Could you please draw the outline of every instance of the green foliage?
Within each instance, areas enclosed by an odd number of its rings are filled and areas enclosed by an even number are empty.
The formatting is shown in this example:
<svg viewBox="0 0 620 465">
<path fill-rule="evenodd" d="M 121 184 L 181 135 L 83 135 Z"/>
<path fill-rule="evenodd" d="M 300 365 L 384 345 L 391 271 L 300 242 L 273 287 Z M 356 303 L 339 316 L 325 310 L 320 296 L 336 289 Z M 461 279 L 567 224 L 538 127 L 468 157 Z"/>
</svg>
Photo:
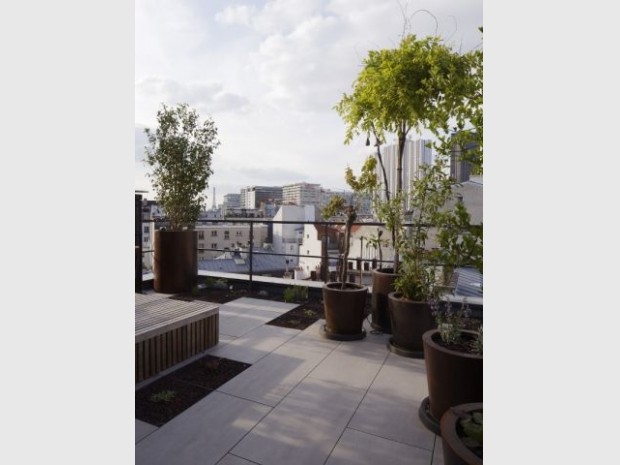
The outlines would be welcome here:
<svg viewBox="0 0 620 465">
<path fill-rule="evenodd" d="M 476 336 L 470 345 L 472 354 L 473 353 L 483 355 L 483 327 L 481 326 L 477 329 L 476 334 Z"/>
<path fill-rule="evenodd" d="M 367 247 L 372 247 L 378 251 L 379 259 L 379 268 L 383 267 L 382 261 L 383 257 L 382 252 L 383 254 L 382 247 L 385 246 L 389 246 L 389 241 L 382 239 L 382 237 L 384 232 L 381 228 L 377 228 L 377 235 L 372 234 L 371 236 L 367 238 Z"/>
<path fill-rule="evenodd" d="M 433 145 L 439 154 L 449 154 L 454 146 L 464 148 L 471 144 L 471 148 L 462 152 L 459 158 L 473 163 L 473 174 L 483 174 L 483 52 L 480 48 L 462 55 L 461 60 L 462 72 L 450 77 L 450 85 L 446 86 L 446 94 L 444 99 L 438 102 L 438 109 L 444 116 L 443 120 L 438 118 L 429 129 L 437 136 L 438 141 Z M 482 34 L 482 28 L 478 28 Z"/>
<path fill-rule="evenodd" d="M 149 399 L 151 402 L 158 403 L 166 403 L 172 401 L 176 396 L 176 392 L 171 390 L 165 390 L 157 392 L 151 395 Z"/>
<path fill-rule="evenodd" d="M 347 125 L 345 136 L 345 143 L 349 143 L 355 135 L 362 133 L 372 133 L 380 142 L 385 141 L 385 132 L 406 136 L 412 128 L 417 131 L 430 126 L 437 118 L 436 112 L 437 104 L 450 94 L 445 86 L 454 84 L 456 77 L 463 67 L 459 54 L 453 51 L 441 41 L 440 37 L 427 37 L 418 39 L 415 35 L 408 35 L 402 39 L 398 47 L 393 49 L 370 50 L 363 63 L 364 67 L 353 84 L 353 91 L 350 95 L 345 94 L 335 108 Z"/>
<path fill-rule="evenodd" d="M 461 427 L 465 436 L 462 439 L 465 445 L 470 448 L 476 448 L 483 447 L 483 415 L 481 411 L 476 411 L 469 414 L 461 414 L 459 420 L 459 424 Z"/>
<path fill-rule="evenodd" d="M 407 232 L 401 227 L 397 230 L 401 232 L 397 238 L 398 247 L 402 254 L 402 263 L 397 272 L 397 276 L 394 283 L 395 289 L 408 299 L 416 301 L 428 301 L 437 295 L 435 274 L 434 253 L 426 248 L 426 243 L 429 237 L 429 231 L 440 222 L 442 215 L 442 209 L 452 194 L 452 182 L 445 172 L 445 159 L 437 158 L 434 164 L 424 168 L 420 177 L 414 181 L 410 192 L 409 203 L 411 211 L 411 226 Z M 395 218 L 401 218 L 396 213 Z"/>
<path fill-rule="evenodd" d="M 462 129 L 468 124 L 474 124 L 476 138 L 480 140 L 480 170 L 482 165 L 482 50 L 460 55 L 444 44 L 439 37 L 418 38 L 412 34 L 403 38 L 397 48 L 369 52 L 363 63 L 363 68 L 354 82 L 352 94 L 344 94 L 341 100 L 334 107 L 346 124 L 345 143 L 349 144 L 355 135 L 368 134 L 367 146 L 372 133 L 377 149 L 377 159 L 381 167 L 386 203 L 374 207 L 379 218 L 389 227 L 395 253 L 393 270 L 398 271 L 402 235 L 401 231 L 404 206 L 402 162 L 407 134 L 412 130 L 419 133 L 424 129 L 429 129 L 441 140 L 436 149 L 442 154 L 449 154 L 448 145 L 451 123 Z M 386 141 L 386 133 L 396 134 L 398 141 L 397 178 L 395 187 L 389 185 L 379 146 Z"/>
<path fill-rule="evenodd" d="M 462 202 L 456 202 L 453 208 L 438 214 L 438 222 L 441 226 L 436 236 L 439 247 L 434 253 L 436 261 L 444 265 L 450 275 L 454 269 L 460 266 L 474 266 L 481 274 L 483 270 L 483 225 L 471 225 L 471 216 Z"/>
<path fill-rule="evenodd" d="M 439 304 L 435 299 L 431 303 L 432 313 L 435 319 L 442 341 L 448 344 L 456 344 L 460 342 L 462 331 L 467 328 L 467 322 L 472 314 L 466 299 L 463 300 L 461 307 L 457 310 L 453 310 L 451 301 L 448 299 L 444 309 L 441 309 Z"/>
<path fill-rule="evenodd" d="M 291 286 L 293 287 L 288 287 L 284 290 L 283 297 L 285 302 L 300 302 L 308 300 L 308 288 L 304 286 Z"/>
<path fill-rule="evenodd" d="M 349 166 L 345 171 L 345 180 L 355 193 L 366 193 L 374 195 L 378 187 L 378 181 L 376 171 L 377 159 L 372 156 L 366 157 L 366 159 L 362 167 L 360 176 L 356 177 L 353 173 L 352 169 Z"/>
<path fill-rule="evenodd" d="M 470 326 L 471 311 L 466 298 L 464 298 L 459 309 L 453 310 L 452 303 L 448 298 L 443 309 L 435 298 L 431 300 L 431 309 L 441 338 L 444 343 L 451 344 L 463 344 L 463 331 L 468 329 Z M 481 324 L 477 329 L 474 339 L 470 341 L 466 344 L 470 353 L 483 355 L 483 329 Z"/>
<path fill-rule="evenodd" d="M 435 275 L 433 267 L 422 266 L 418 260 L 414 257 L 410 257 L 409 254 L 413 254 L 413 251 L 407 251 L 405 254 L 394 282 L 394 288 L 396 292 L 402 294 L 404 298 L 418 302 L 425 302 L 430 300 L 437 294 L 437 290 L 435 286 Z M 424 251 L 419 251 L 420 256 Z"/>
<path fill-rule="evenodd" d="M 146 152 L 146 163 L 152 170 L 147 174 L 152 180 L 152 185 L 155 191 L 158 202 L 166 214 L 172 230 L 179 230 L 193 227 L 205 202 L 204 192 L 208 186 L 208 179 L 212 173 L 211 161 L 214 151 L 220 144 L 217 138 L 217 130 L 213 121 L 209 118 L 200 124 L 198 113 L 186 104 L 180 104 L 175 107 L 168 107 L 164 103 L 157 114 L 158 128 L 153 132 L 150 128 L 145 129 L 148 141 Z"/>
<path fill-rule="evenodd" d="M 342 265 L 340 271 L 340 281 L 344 290 L 346 283 L 346 261 L 349 254 L 351 229 L 357 218 L 357 206 L 352 203 L 348 205 L 343 197 L 337 195 L 330 198 L 327 205 L 323 208 L 322 213 L 324 218 L 331 218 L 339 216 L 345 216 L 346 220 L 345 227 L 345 236 L 343 241 L 342 260 Z M 377 186 L 377 180 L 375 171 L 376 161 L 373 157 L 368 157 L 363 166 L 359 178 L 354 175 L 350 167 L 347 167 L 345 171 L 345 180 L 356 194 L 373 193 Z"/>
</svg>

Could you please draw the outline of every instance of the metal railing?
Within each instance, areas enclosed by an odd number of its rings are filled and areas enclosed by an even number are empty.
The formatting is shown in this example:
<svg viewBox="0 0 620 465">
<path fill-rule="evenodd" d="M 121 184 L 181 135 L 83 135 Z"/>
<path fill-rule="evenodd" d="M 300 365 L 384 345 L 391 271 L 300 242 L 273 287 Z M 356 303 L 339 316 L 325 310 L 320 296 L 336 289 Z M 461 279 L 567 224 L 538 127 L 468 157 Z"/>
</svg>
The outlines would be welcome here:
<svg viewBox="0 0 620 465">
<path fill-rule="evenodd" d="M 379 260 L 377 249 L 366 244 L 367 254 L 364 258 L 364 241 L 370 237 L 360 237 L 360 254 L 354 258 L 350 255 L 355 253 L 352 246 L 345 265 L 339 246 L 344 236 L 344 231 L 340 230 L 346 223 L 342 221 L 283 221 L 261 218 L 210 218 L 198 220 L 198 225 L 234 225 L 238 224 L 249 225 L 249 238 L 247 250 L 237 251 L 230 248 L 197 247 L 197 253 L 203 252 L 240 253 L 247 257 L 248 273 L 239 273 L 248 276 L 250 290 L 252 290 L 254 276 L 265 275 L 272 276 L 274 273 L 254 272 L 254 256 L 280 256 L 296 258 L 298 263 L 301 258 L 308 258 L 320 260 L 320 269 L 318 273 L 310 273 L 310 279 L 322 282 L 335 281 L 340 274 L 342 265 L 348 267 L 347 276 L 349 281 L 354 282 L 358 280 L 360 284 L 371 279 L 372 270 L 382 267 L 390 267 L 394 260 L 388 255 L 389 259 Z M 300 249 L 297 253 L 287 252 L 277 252 L 273 250 L 256 249 L 254 225 L 268 225 L 267 239 L 273 240 L 273 225 L 303 225 L 304 229 L 308 224 L 322 230 L 321 245 L 321 255 L 302 254 Z M 149 223 L 153 225 L 149 230 L 154 234 L 155 229 L 167 226 L 165 220 L 152 219 L 144 220 L 140 218 L 140 231 L 143 231 L 143 224 Z M 136 247 L 136 256 L 141 255 L 139 267 L 142 280 L 142 261 L 145 254 L 153 254 L 153 249 L 144 249 Z M 355 222 L 353 226 L 371 226 L 385 228 L 385 223 L 379 222 Z M 334 240 L 330 241 L 330 228 L 341 227 L 331 233 Z M 202 240 L 207 240 L 211 237 L 205 233 Z M 407 222 L 404 227 L 411 227 L 416 225 Z M 136 263 L 136 278 L 138 275 L 138 263 Z M 384 246 L 384 250 L 394 250 Z M 285 270 L 288 271 L 288 262 Z"/>
<path fill-rule="evenodd" d="M 261 218 L 226 218 L 218 219 L 210 218 L 197 221 L 198 225 L 233 225 L 238 224 L 249 225 L 249 242 L 246 249 L 240 252 L 248 257 L 250 287 L 254 276 L 254 256 L 278 256 L 291 257 L 293 264 L 303 258 L 317 259 L 321 261 L 321 268 L 316 277 L 319 281 L 327 282 L 335 280 L 342 265 L 342 259 L 339 246 L 340 241 L 344 235 L 344 231 L 333 231 L 330 238 L 330 228 L 345 226 L 345 221 L 283 221 Z M 321 230 L 322 255 L 287 252 L 282 253 L 271 250 L 259 249 L 262 244 L 255 244 L 254 225 L 268 225 L 267 238 L 273 240 L 273 225 L 302 225 L 305 229 L 306 225 L 314 226 Z M 379 260 L 375 255 L 371 258 L 360 256 L 351 259 L 351 252 L 347 261 L 350 279 L 354 275 L 362 276 L 364 272 L 368 273 L 384 264 L 391 264 L 392 260 Z M 151 219 L 146 220 L 142 219 L 140 223 L 141 232 L 144 224 L 152 224 L 151 232 L 166 226 L 165 220 Z M 236 253 L 236 251 L 228 247 L 221 248 L 205 247 L 198 247 L 197 252 L 227 252 Z M 368 226 L 385 227 L 385 223 L 377 222 L 356 222 L 353 226 Z M 287 245 L 296 244 L 301 246 L 302 242 L 297 239 L 282 242 Z M 141 256 L 154 253 L 153 249 L 140 249 Z M 206 234 L 202 240 L 206 241 L 211 237 Z M 330 265 L 332 269 L 336 263 L 336 271 L 329 271 Z M 369 238 L 362 238 L 361 248 L 363 251 L 363 241 Z M 142 263 L 139 267 L 142 271 Z M 311 271 L 310 276 L 315 275 Z"/>
</svg>

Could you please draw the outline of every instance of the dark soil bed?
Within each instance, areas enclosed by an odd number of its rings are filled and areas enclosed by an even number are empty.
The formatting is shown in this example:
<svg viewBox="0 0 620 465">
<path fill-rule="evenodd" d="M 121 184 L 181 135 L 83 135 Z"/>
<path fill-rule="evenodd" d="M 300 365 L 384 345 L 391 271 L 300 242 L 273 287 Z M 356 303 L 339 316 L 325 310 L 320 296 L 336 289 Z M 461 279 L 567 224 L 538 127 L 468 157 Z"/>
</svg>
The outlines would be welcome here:
<svg viewBox="0 0 620 465">
<path fill-rule="evenodd" d="M 324 311 L 322 302 L 306 302 L 272 320 L 265 324 L 276 326 L 303 330 L 317 321 L 324 318 Z"/>
<path fill-rule="evenodd" d="M 249 367 L 249 364 L 209 355 L 205 356 L 171 373 L 136 391 L 135 396 L 135 418 L 156 426 L 161 426 Z"/>
<path fill-rule="evenodd" d="M 187 301 L 198 300 L 219 303 L 226 303 L 242 297 L 284 302 L 283 293 L 258 291 L 249 292 L 248 290 L 243 288 L 235 289 L 226 288 L 222 289 L 209 287 L 197 289 L 194 293 L 177 294 L 170 298 Z M 265 324 L 276 326 L 302 330 L 305 329 L 320 319 L 324 318 L 323 303 L 321 299 L 311 299 L 304 302 L 288 302 L 299 306 Z M 370 306 L 367 311 L 370 312 Z"/>
</svg>

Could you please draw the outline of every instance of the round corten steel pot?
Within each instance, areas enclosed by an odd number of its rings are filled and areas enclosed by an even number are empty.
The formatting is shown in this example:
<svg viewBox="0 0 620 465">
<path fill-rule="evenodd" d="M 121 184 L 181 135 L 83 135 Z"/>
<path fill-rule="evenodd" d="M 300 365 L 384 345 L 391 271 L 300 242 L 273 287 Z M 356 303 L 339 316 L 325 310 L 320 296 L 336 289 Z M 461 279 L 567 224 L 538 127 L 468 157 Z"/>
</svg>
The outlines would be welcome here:
<svg viewBox="0 0 620 465">
<path fill-rule="evenodd" d="M 439 330 L 435 329 L 425 332 L 422 338 L 424 346 L 424 355 L 428 388 L 428 400 L 431 416 L 438 425 L 443 414 L 451 407 L 461 404 L 483 402 L 483 355 L 451 349 L 443 346 L 437 342 L 441 340 Z M 472 340 L 477 334 L 473 331 L 462 331 L 463 339 Z"/>
<path fill-rule="evenodd" d="M 419 302 L 403 298 L 401 294 L 396 292 L 390 292 L 388 296 L 392 333 L 392 337 L 388 345 L 390 350 L 400 355 L 416 358 L 422 358 L 423 354 L 422 335 L 427 331 L 435 327 L 435 323 L 430 306 L 427 302 Z"/>
<path fill-rule="evenodd" d="M 440 428 L 442 440 L 443 458 L 444 465 L 482 465 L 484 460 L 466 446 L 458 433 L 457 425 L 460 418 L 458 412 L 470 413 L 483 411 L 483 402 L 475 403 L 461 404 L 457 406 L 451 407 L 445 412 L 440 421 Z"/>
<path fill-rule="evenodd" d="M 325 330 L 328 336 L 334 339 L 342 338 L 343 340 L 361 338 L 365 336 L 365 332 L 363 329 L 363 321 L 365 317 L 365 310 L 368 291 L 367 287 L 352 283 L 346 283 L 344 289 L 341 289 L 343 283 L 337 282 L 325 284 L 322 289 L 324 305 L 325 321 L 326 319 Z"/>
</svg>

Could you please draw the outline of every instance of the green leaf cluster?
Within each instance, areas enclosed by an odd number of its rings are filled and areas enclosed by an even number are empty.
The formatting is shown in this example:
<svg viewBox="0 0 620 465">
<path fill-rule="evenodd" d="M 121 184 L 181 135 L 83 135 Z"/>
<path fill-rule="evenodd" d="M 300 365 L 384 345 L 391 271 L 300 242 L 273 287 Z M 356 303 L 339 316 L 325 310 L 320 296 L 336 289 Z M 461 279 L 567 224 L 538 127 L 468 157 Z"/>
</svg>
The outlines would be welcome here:
<svg viewBox="0 0 620 465">
<path fill-rule="evenodd" d="M 163 104 L 157 115 L 158 126 L 154 131 L 149 128 L 145 129 L 148 141 L 145 160 L 151 170 L 148 174 L 152 181 L 152 185 L 159 203 L 168 218 L 171 230 L 179 230 L 193 227 L 205 203 L 205 194 L 210 176 L 213 172 L 211 168 L 212 155 L 220 143 L 217 138 L 217 129 L 213 121 L 209 117 L 202 123 L 196 110 L 190 109 L 187 104 L 180 104 L 175 107 L 169 107 Z"/>
<path fill-rule="evenodd" d="M 377 159 L 383 175 L 383 185 L 385 201 L 376 203 L 377 216 L 389 227 L 395 252 L 394 271 L 398 270 L 402 243 L 400 230 L 403 220 L 406 193 L 403 184 L 402 162 L 407 135 L 412 131 L 420 133 L 422 129 L 428 129 L 442 138 L 454 120 L 459 128 L 472 120 L 481 122 L 481 101 L 482 97 L 481 78 L 482 51 L 462 54 L 453 50 L 438 37 L 419 38 L 414 35 L 406 35 L 395 49 L 371 50 L 363 62 L 363 67 L 353 84 L 353 92 L 344 95 L 334 107 L 346 124 L 345 143 L 349 144 L 356 135 L 367 133 L 367 145 L 370 145 L 370 135 L 374 136 L 377 149 Z M 395 134 L 398 139 L 397 175 L 396 186 L 389 185 L 379 145 L 385 142 L 387 133 Z M 448 144 L 442 144 L 442 151 Z"/>
</svg>

